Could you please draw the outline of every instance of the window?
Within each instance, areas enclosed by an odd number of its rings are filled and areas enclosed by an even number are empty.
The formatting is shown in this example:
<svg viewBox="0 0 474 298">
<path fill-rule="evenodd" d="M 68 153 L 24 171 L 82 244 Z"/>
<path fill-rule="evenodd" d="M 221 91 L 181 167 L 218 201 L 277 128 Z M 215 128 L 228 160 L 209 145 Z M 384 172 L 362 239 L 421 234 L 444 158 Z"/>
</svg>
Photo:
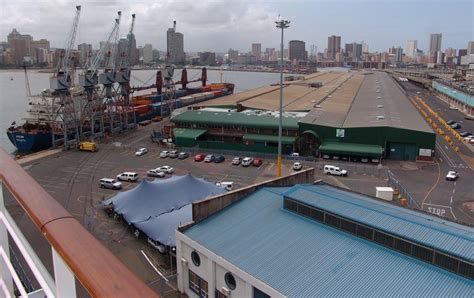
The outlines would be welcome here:
<svg viewBox="0 0 474 298">
<path fill-rule="evenodd" d="M 341 229 L 342 229 L 350 233 L 355 234 L 356 234 L 357 226 L 356 224 L 350 221 L 349 221 L 342 219 L 341 220 Z"/>
<path fill-rule="evenodd" d="M 393 237 L 384 233 L 377 231 L 375 231 L 374 239 L 375 241 L 376 242 L 390 248 L 393 247 Z"/>
<path fill-rule="evenodd" d="M 227 296 L 223 294 L 223 293 L 216 289 L 215 290 L 215 297 L 218 298 L 227 298 Z"/>
<path fill-rule="evenodd" d="M 189 288 L 195 293 L 201 297 L 208 297 L 208 285 L 207 281 L 206 281 L 190 270 L 189 271 Z"/>
<path fill-rule="evenodd" d="M 373 230 L 370 228 L 360 225 L 358 225 L 357 228 L 357 235 L 364 238 L 371 240 L 373 239 Z"/>
<path fill-rule="evenodd" d="M 394 249 L 403 253 L 407 254 L 411 254 L 411 243 L 405 241 L 400 239 L 395 238 L 394 241 Z"/>
<path fill-rule="evenodd" d="M 301 214 L 307 217 L 311 216 L 310 215 L 310 208 L 307 206 L 300 204 L 298 204 L 297 207 L 297 213 Z"/>
<path fill-rule="evenodd" d="M 471 279 L 474 279 L 474 267 L 473 265 L 466 262 L 462 262 L 461 260 L 459 267 L 459 274 Z"/>
<path fill-rule="evenodd" d="M 417 245 L 413 245 L 412 248 L 412 255 L 420 259 L 431 263 L 433 259 L 433 251 L 423 247 Z"/>
<path fill-rule="evenodd" d="M 453 272 L 457 272 L 458 270 L 459 261 L 453 258 L 443 254 L 436 252 L 435 255 L 435 264 L 448 270 Z"/>
<path fill-rule="evenodd" d="M 253 288 L 253 298 L 270 298 L 270 295 L 269 295 L 254 287 Z"/>
<path fill-rule="evenodd" d="M 191 256 L 191 258 L 195 266 L 199 267 L 201 262 L 199 254 L 195 251 L 192 251 Z"/>
<path fill-rule="evenodd" d="M 236 287 L 236 282 L 235 277 L 231 274 L 233 273 L 227 272 L 224 277 L 226 285 L 227 285 L 230 290 L 234 290 Z"/>
<path fill-rule="evenodd" d="M 328 225 L 338 228 L 340 227 L 340 219 L 338 217 L 328 214 L 326 214 L 325 221 Z"/>
<path fill-rule="evenodd" d="M 320 222 L 323 222 L 324 220 L 324 213 L 315 209 L 311 209 L 310 217 Z"/>
<path fill-rule="evenodd" d="M 296 213 L 297 208 L 297 204 L 294 202 L 290 200 L 286 199 L 284 201 L 284 208 L 291 211 L 295 211 Z"/>
</svg>

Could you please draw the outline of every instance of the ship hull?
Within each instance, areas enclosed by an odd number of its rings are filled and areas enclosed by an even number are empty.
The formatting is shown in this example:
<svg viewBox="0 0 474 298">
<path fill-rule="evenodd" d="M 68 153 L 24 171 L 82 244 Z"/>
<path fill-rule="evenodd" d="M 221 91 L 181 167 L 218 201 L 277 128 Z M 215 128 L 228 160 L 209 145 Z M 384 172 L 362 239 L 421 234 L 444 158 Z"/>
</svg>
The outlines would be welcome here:
<svg viewBox="0 0 474 298">
<path fill-rule="evenodd" d="M 44 150 L 50 148 L 52 145 L 52 137 L 51 133 L 29 133 L 17 131 L 7 131 L 7 135 L 12 144 L 16 147 L 18 151 L 23 153 L 28 152 L 34 152 Z"/>
</svg>

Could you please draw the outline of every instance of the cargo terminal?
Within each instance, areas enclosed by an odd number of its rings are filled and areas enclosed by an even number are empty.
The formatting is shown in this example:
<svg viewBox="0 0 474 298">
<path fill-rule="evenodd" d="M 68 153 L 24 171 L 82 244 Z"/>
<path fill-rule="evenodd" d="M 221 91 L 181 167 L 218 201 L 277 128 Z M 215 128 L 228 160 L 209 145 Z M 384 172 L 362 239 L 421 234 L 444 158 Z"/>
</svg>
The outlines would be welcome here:
<svg viewBox="0 0 474 298">
<path fill-rule="evenodd" d="M 377 160 L 381 158 L 404 160 L 431 159 L 434 154 L 436 135 L 413 106 L 402 90 L 390 76 L 383 72 L 343 72 L 330 71 L 313 74 L 291 81 L 285 81 L 283 92 L 283 153 L 298 152 L 303 155 Z M 277 152 L 278 133 L 279 85 L 271 85 L 196 104 L 171 119 L 174 125 L 173 131 L 176 145 L 182 147 L 192 147 L 273 153 Z"/>
</svg>

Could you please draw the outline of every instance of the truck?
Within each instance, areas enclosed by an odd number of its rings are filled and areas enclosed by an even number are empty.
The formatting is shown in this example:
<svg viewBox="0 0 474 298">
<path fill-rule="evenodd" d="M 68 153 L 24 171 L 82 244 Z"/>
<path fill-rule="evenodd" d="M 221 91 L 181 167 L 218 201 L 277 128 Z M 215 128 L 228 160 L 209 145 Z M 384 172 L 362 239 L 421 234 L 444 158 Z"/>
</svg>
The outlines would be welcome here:
<svg viewBox="0 0 474 298">
<path fill-rule="evenodd" d="M 79 143 L 79 150 L 83 151 L 87 151 L 94 152 L 98 151 L 97 146 L 95 142 L 91 142 L 85 141 Z"/>
</svg>

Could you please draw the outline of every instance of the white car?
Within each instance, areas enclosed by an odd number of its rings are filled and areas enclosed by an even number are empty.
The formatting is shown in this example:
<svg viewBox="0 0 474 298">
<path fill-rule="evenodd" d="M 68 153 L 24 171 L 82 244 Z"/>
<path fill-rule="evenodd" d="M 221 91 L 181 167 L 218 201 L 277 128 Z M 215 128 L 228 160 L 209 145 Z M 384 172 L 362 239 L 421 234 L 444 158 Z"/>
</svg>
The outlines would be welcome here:
<svg viewBox="0 0 474 298">
<path fill-rule="evenodd" d="M 324 173 L 328 175 L 346 176 L 347 176 L 348 173 L 347 170 L 342 169 L 336 166 L 329 165 L 325 165 L 324 168 Z"/>
<path fill-rule="evenodd" d="M 292 167 L 293 169 L 293 170 L 297 171 L 301 170 L 303 166 L 302 165 L 300 162 L 295 162 Z"/>
<path fill-rule="evenodd" d="M 243 158 L 241 165 L 242 163 L 242 166 L 247 167 L 251 165 L 254 159 L 250 157 L 247 157 Z"/>
<path fill-rule="evenodd" d="M 238 157 L 234 157 L 232 161 L 232 165 L 240 165 L 241 161 L 242 163 L 242 158 Z"/>
<path fill-rule="evenodd" d="M 142 148 L 138 149 L 135 153 L 135 156 L 141 156 L 147 153 L 148 152 L 147 148 Z"/>
<path fill-rule="evenodd" d="M 137 181 L 138 179 L 138 174 L 134 172 L 124 172 L 117 175 L 117 180 L 124 181 L 132 182 L 133 181 Z"/>
<path fill-rule="evenodd" d="M 224 188 L 228 191 L 231 191 L 233 187 L 233 182 L 216 182 L 216 186 L 223 188 Z"/>
<path fill-rule="evenodd" d="M 173 168 L 169 166 L 163 166 L 156 168 L 156 171 L 160 171 L 168 174 L 172 174 L 174 172 L 174 168 Z"/>
<path fill-rule="evenodd" d="M 165 172 L 156 170 L 157 169 L 152 169 L 147 171 L 147 176 L 152 177 L 156 177 L 161 178 L 165 177 Z"/>
<path fill-rule="evenodd" d="M 159 158 L 167 158 L 169 155 L 169 151 L 161 151 L 159 156 L 161 157 Z"/>
<path fill-rule="evenodd" d="M 447 175 L 446 176 L 446 180 L 451 181 L 455 181 L 459 176 L 459 174 L 455 171 L 449 171 Z"/>
<path fill-rule="evenodd" d="M 118 182 L 111 178 L 103 178 L 99 180 L 100 187 L 102 188 L 119 189 L 123 186 L 122 185 L 120 182 Z"/>
<path fill-rule="evenodd" d="M 290 154 L 290 157 L 296 157 L 296 158 L 300 156 L 299 153 L 295 152 L 294 152 Z"/>
</svg>

